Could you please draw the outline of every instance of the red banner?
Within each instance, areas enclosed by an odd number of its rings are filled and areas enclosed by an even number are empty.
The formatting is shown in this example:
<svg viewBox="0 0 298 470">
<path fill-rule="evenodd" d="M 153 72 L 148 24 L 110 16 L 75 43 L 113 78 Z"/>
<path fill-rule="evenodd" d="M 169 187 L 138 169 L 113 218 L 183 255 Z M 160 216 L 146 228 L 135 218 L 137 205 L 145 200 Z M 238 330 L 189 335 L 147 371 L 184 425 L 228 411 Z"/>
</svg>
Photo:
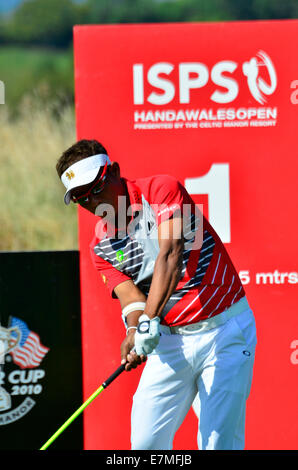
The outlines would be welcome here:
<svg viewBox="0 0 298 470">
<path fill-rule="evenodd" d="M 253 384 L 247 407 L 246 449 L 295 449 L 297 445 L 297 392 L 298 345 L 297 286 L 298 280 L 296 226 L 297 194 L 296 173 L 298 169 L 296 150 L 298 88 L 298 68 L 296 48 L 298 20 L 249 22 L 92 26 L 77 26 L 74 31 L 77 138 L 98 139 L 107 149 L 111 159 L 119 162 L 122 175 L 131 179 L 160 173 L 176 176 L 197 202 L 204 204 L 204 212 L 224 243 L 241 277 L 256 318 L 258 339 Z M 83 347 L 84 397 L 88 397 L 120 363 L 120 344 L 125 335 L 118 301 L 110 298 L 105 285 L 91 263 L 88 246 L 94 232 L 96 218 L 80 208 L 79 213 Z M 85 449 L 130 449 L 130 413 L 133 395 L 140 376 L 141 368 L 120 377 L 85 413 Z M 174 449 L 196 449 L 197 418 L 192 408 L 174 440 Z"/>
</svg>

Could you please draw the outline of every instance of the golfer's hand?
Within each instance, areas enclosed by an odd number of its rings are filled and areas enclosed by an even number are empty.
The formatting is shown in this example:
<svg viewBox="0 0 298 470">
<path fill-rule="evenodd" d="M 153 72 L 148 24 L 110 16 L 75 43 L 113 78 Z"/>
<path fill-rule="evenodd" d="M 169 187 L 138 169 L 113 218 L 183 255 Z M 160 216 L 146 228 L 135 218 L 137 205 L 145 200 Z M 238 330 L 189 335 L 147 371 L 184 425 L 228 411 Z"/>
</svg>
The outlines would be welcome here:
<svg viewBox="0 0 298 470">
<path fill-rule="evenodd" d="M 142 314 L 139 319 L 138 329 L 135 334 L 135 349 L 137 354 L 141 356 L 150 354 L 155 349 L 159 342 L 160 338 L 160 317 L 155 317 L 151 320 L 146 314 Z"/>
<path fill-rule="evenodd" d="M 144 355 L 137 355 L 135 351 L 132 351 L 134 344 L 135 330 L 129 330 L 129 331 L 124 341 L 122 342 L 121 347 L 121 364 L 126 364 L 125 369 L 126 371 L 130 371 L 133 367 L 135 369 L 136 367 L 147 360 L 147 357 Z"/>
</svg>

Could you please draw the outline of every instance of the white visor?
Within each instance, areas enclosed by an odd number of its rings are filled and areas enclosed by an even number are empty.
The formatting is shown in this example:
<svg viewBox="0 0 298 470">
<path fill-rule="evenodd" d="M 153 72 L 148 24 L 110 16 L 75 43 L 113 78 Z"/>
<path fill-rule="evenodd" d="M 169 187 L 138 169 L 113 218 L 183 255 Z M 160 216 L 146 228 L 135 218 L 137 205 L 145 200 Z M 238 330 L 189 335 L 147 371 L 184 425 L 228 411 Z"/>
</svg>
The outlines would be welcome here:
<svg viewBox="0 0 298 470">
<path fill-rule="evenodd" d="M 107 161 L 109 166 L 111 163 L 109 157 L 105 154 L 97 154 L 83 159 L 77 162 L 72 165 L 62 174 L 61 179 L 63 183 L 67 190 L 64 196 L 64 200 L 65 204 L 69 205 L 71 198 L 71 191 L 75 188 L 91 183 L 95 180 L 99 172 L 100 168 L 104 166 Z"/>
</svg>

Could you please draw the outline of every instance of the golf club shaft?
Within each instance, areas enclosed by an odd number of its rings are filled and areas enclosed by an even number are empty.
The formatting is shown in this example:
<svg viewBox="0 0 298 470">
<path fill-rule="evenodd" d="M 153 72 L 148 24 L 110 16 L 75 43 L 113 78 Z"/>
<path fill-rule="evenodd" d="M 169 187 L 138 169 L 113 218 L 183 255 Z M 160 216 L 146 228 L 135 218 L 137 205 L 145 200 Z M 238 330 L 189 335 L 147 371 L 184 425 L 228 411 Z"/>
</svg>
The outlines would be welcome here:
<svg viewBox="0 0 298 470">
<path fill-rule="evenodd" d="M 125 364 L 122 364 L 112 375 L 108 377 L 96 391 L 83 403 L 61 427 L 53 434 L 50 438 L 39 450 L 46 450 L 56 439 L 82 412 L 106 387 L 122 373 L 125 369 Z"/>
</svg>

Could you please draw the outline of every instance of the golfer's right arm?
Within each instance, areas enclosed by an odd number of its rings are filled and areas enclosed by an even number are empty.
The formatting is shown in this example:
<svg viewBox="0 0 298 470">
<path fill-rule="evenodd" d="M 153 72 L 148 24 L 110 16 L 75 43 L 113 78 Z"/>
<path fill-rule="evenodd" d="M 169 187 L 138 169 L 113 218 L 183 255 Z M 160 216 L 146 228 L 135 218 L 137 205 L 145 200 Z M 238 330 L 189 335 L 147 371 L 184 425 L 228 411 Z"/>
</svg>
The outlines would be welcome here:
<svg viewBox="0 0 298 470">
<path fill-rule="evenodd" d="M 143 310 L 137 310 L 129 313 L 126 317 L 127 327 L 128 329 L 126 337 L 121 345 L 121 364 L 126 363 L 125 371 L 129 371 L 133 368 L 135 368 L 141 363 L 146 361 L 146 357 L 142 355 L 138 356 L 134 351 L 131 351 L 134 346 L 134 338 L 139 317 L 143 314 Z M 146 302 L 146 297 L 134 283 L 132 280 L 128 280 L 121 283 L 113 289 L 120 302 L 122 311 L 127 306 L 135 302 Z"/>
</svg>

